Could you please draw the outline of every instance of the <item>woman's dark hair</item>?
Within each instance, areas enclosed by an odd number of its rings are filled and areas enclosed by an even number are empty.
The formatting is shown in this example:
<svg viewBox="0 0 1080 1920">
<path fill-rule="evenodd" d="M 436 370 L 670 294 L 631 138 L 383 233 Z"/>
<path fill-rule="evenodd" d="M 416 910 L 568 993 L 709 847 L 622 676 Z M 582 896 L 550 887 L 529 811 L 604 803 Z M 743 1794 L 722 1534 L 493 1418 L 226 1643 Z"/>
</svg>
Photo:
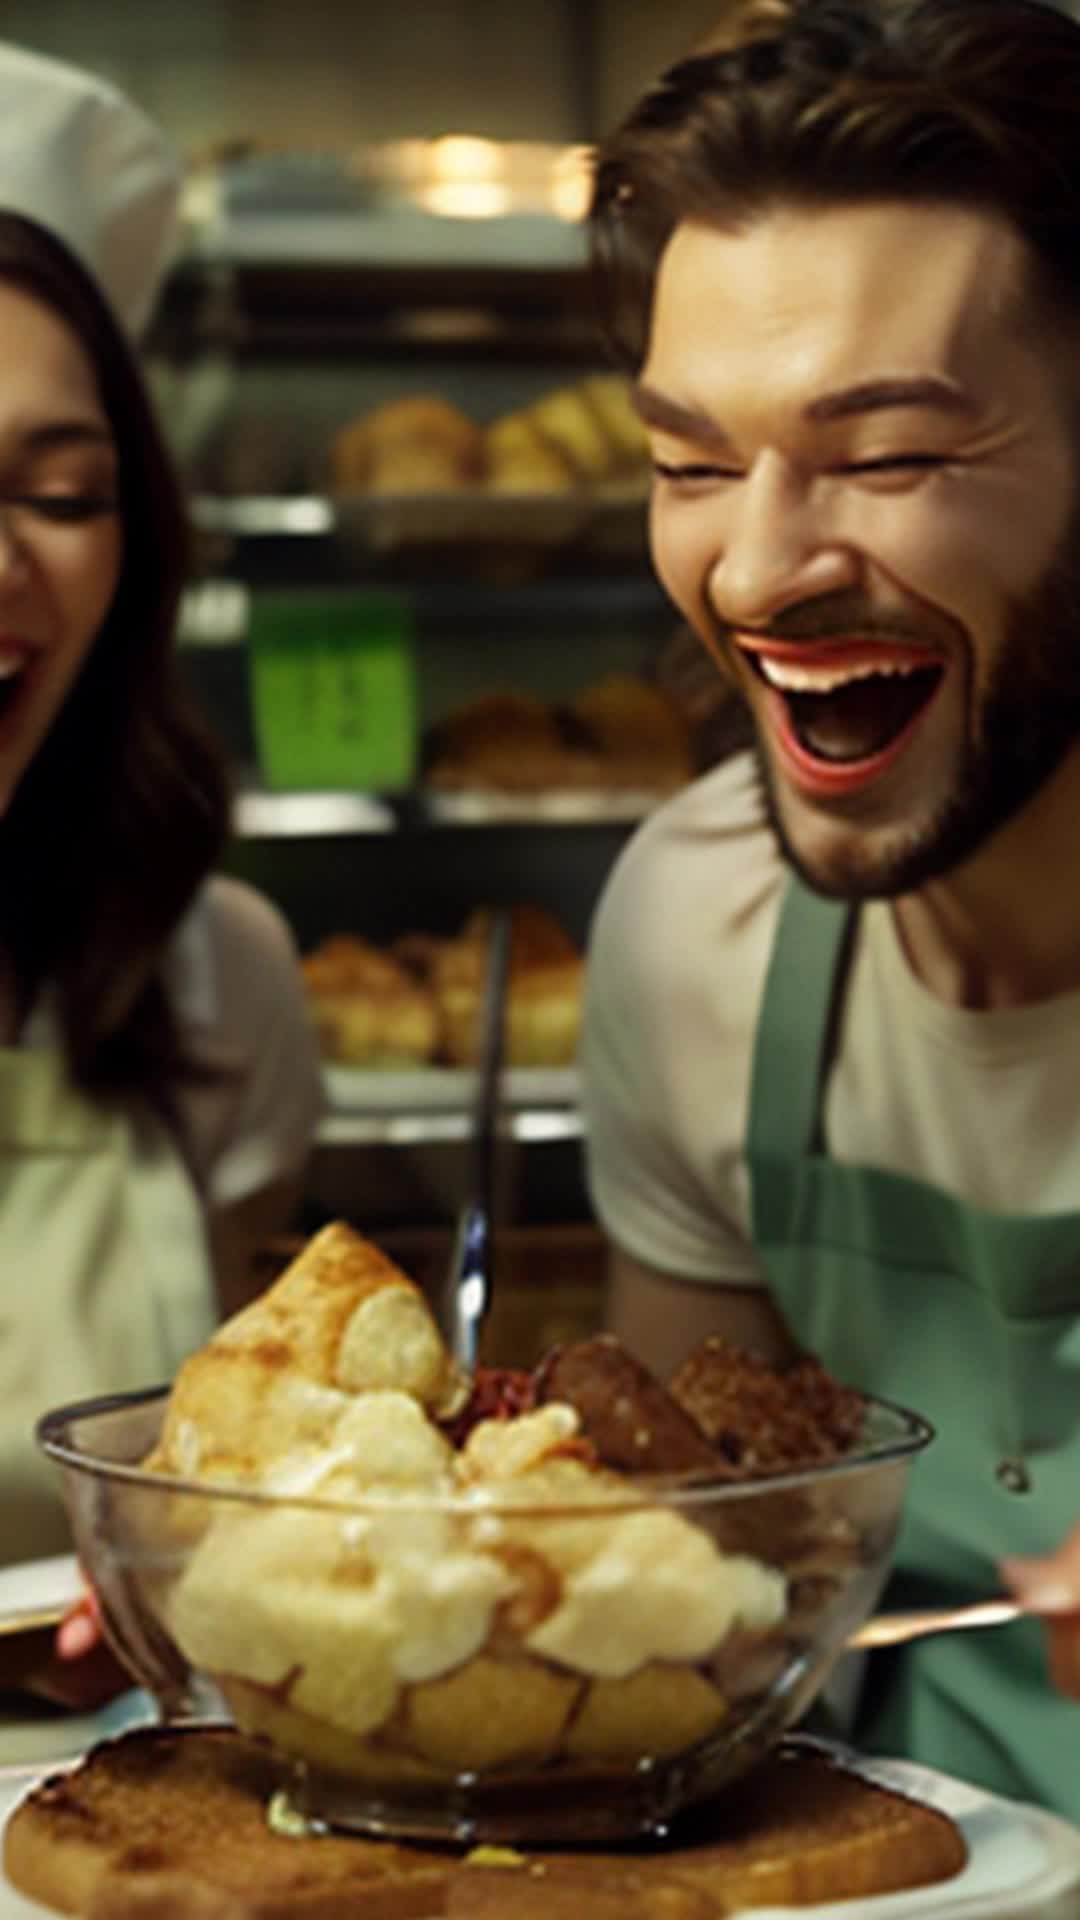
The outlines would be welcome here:
<svg viewBox="0 0 1080 1920">
<path fill-rule="evenodd" d="M 884 198 L 969 205 L 1003 214 L 1026 240 L 1042 273 L 1042 291 L 1073 312 L 1080 297 L 1080 26 L 1041 0 L 742 0 L 717 33 L 659 80 L 597 154 L 590 231 L 605 333 L 617 359 L 636 372 L 645 354 L 654 275 L 670 233 L 684 219 L 732 226 L 775 203 L 833 204 Z"/>
<path fill-rule="evenodd" d="M 46 983 L 53 989 L 63 1046 L 75 1084 L 99 1097 L 139 1092 L 169 1112 L 169 1087 L 189 1066 L 159 973 L 165 946 L 223 845 L 227 827 L 227 786 L 222 754 L 185 693 L 175 658 L 174 626 L 188 559 L 187 525 L 180 490 L 133 353 L 92 279 L 60 241 L 22 217 L 0 212 L 0 281 L 16 285 L 54 310 L 79 339 L 92 367 L 116 445 L 123 542 L 121 573 L 109 611 L 63 707 L 0 821 L 0 942 L 10 958 L 21 1001 L 28 1005 Z"/>
</svg>

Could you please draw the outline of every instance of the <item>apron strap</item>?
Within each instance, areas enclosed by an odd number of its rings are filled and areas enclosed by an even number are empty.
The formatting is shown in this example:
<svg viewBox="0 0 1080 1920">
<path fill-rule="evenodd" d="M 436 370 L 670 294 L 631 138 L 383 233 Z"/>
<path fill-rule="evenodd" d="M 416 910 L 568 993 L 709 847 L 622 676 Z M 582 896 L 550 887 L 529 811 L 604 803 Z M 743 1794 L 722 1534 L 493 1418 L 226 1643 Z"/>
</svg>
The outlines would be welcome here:
<svg viewBox="0 0 1080 1920">
<path fill-rule="evenodd" d="M 825 1071 L 833 1046 L 856 913 L 849 902 L 832 900 L 813 893 L 793 875 L 782 902 L 755 1039 L 747 1145 L 753 1180 L 755 1238 L 771 1240 L 779 1223 L 772 1218 L 772 1184 L 767 1175 L 768 1166 L 799 1160 L 820 1145 L 821 1097 Z"/>
</svg>

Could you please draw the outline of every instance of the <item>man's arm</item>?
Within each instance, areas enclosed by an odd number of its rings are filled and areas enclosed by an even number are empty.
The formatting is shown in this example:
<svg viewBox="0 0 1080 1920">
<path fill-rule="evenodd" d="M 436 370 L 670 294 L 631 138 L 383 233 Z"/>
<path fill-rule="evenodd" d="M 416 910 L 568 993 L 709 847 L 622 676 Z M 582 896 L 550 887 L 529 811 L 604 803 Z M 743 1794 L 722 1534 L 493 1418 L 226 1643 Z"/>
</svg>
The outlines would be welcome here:
<svg viewBox="0 0 1080 1920">
<path fill-rule="evenodd" d="M 755 1351 L 772 1364 L 782 1364 L 795 1357 L 799 1350 L 766 1288 L 752 1286 L 727 1286 L 687 1281 L 643 1265 L 622 1250 L 613 1247 L 609 1266 L 605 1323 L 661 1380 L 668 1380 L 690 1351 L 709 1335 L 722 1335 L 739 1345 Z"/>
</svg>

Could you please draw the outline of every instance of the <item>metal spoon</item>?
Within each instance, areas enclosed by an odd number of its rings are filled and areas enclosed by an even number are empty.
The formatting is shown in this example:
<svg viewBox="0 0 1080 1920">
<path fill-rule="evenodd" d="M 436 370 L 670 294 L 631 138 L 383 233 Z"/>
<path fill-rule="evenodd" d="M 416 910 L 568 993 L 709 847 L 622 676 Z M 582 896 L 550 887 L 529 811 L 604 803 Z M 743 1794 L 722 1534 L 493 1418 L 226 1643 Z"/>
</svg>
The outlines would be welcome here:
<svg viewBox="0 0 1080 1920">
<path fill-rule="evenodd" d="M 1015 1601 L 1002 1598 L 974 1603 L 965 1606 L 936 1609 L 919 1609 L 872 1616 L 846 1640 L 847 1649 L 869 1649 L 901 1644 L 936 1633 L 1002 1625 L 1022 1616 L 1025 1610 Z"/>
<path fill-rule="evenodd" d="M 510 914 L 502 910 L 492 915 L 480 1024 L 476 1086 L 471 1125 L 469 1179 L 465 1202 L 460 1212 L 446 1286 L 444 1320 L 452 1357 L 466 1373 L 475 1373 L 482 1324 L 488 1308 L 490 1292 L 491 1240 L 498 1103 L 511 932 Z"/>
</svg>

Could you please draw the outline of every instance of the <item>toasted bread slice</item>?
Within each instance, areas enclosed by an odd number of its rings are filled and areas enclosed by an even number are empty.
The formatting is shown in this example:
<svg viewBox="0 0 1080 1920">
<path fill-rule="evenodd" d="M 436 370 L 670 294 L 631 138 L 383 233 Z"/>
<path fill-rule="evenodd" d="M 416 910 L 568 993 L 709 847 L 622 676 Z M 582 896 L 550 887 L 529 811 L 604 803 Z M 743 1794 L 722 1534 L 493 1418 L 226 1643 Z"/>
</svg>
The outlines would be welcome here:
<svg viewBox="0 0 1080 1920">
<path fill-rule="evenodd" d="M 955 1876 L 967 1862 L 966 1842 L 956 1825 L 941 1812 L 869 1781 L 809 1742 L 794 1740 L 774 1752 L 754 1773 L 730 1788 L 716 1801 L 677 1821 L 670 1846 L 599 1854 L 509 1856 L 503 1865 L 482 1849 L 452 1877 L 447 1893 L 446 1920 L 658 1920 L 712 1920 L 762 1907 L 804 1907 L 936 1885 Z"/>
<path fill-rule="evenodd" d="M 346 1913 L 364 1920 L 413 1920 L 443 1912 L 450 1867 L 447 1856 L 391 1844 L 330 1836 L 286 1836 L 271 1830 L 266 1813 L 273 1795 L 285 1782 L 284 1770 L 268 1748 L 224 1727 L 135 1729 L 93 1748 L 74 1771 L 53 1775 L 30 1793 L 8 1820 L 4 1842 L 4 1872 L 19 1891 L 56 1911 L 104 1920 L 312 1920 L 331 1920 Z"/>
<path fill-rule="evenodd" d="M 20 1892 L 56 1910 L 94 1920 L 447 1920 L 639 1920 L 714 1920 L 742 1909 L 774 1904 L 802 1906 L 936 1884 L 956 1874 L 966 1861 L 965 1840 L 941 1812 L 867 1781 L 807 1743 L 790 1743 L 715 1804 L 683 1819 L 670 1846 L 556 1855 L 480 1847 L 464 1857 L 345 1836 L 285 1836 L 270 1830 L 266 1810 L 283 1774 L 269 1750 L 226 1728 L 133 1730 L 95 1748 L 71 1773 L 55 1775 L 31 1792 L 9 1819 L 5 1836 L 4 1871 Z"/>
</svg>

